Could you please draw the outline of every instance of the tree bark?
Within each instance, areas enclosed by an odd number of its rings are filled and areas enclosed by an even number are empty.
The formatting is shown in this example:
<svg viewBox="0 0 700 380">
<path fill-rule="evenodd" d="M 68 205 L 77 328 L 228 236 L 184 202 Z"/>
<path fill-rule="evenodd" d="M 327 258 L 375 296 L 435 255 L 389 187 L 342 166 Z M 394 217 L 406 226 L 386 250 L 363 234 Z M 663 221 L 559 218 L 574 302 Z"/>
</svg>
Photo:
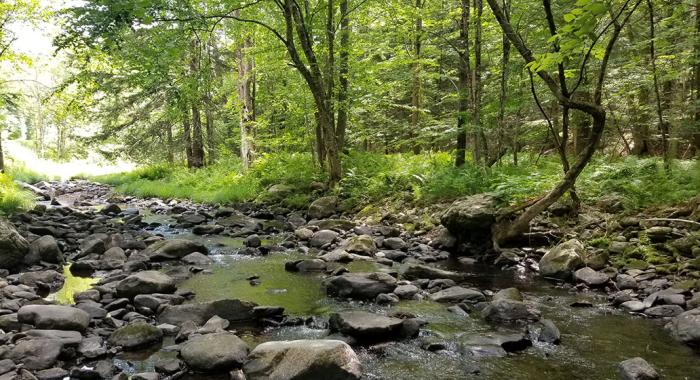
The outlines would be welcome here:
<svg viewBox="0 0 700 380">
<path fill-rule="evenodd" d="M 173 138 L 172 131 L 172 126 L 170 123 L 166 123 L 165 126 L 166 137 L 167 151 L 167 161 L 170 165 L 174 163 Z"/>
<path fill-rule="evenodd" d="M 412 112 L 411 113 L 411 141 L 413 153 L 418 154 L 421 148 L 418 142 L 418 136 L 420 132 L 420 113 L 422 105 L 422 91 L 421 76 L 422 66 L 420 60 L 421 59 L 423 22 L 421 17 L 422 5 L 422 0 L 415 0 L 415 6 L 417 14 L 415 22 L 415 33 L 413 45 L 414 51 L 413 78 L 413 83 L 411 97 Z"/>
<path fill-rule="evenodd" d="M 652 0 L 646 0 L 649 17 L 649 26 L 650 40 L 649 51 L 653 80 L 655 97 L 656 113 L 659 130 L 661 134 L 662 144 L 662 154 L 665 168 L 668 172 L 670 168 L 670 162 L 668 142 L 668 126 L 663 117 L 663 106 L 661 98 L 656 62 L 655 39 L 655 14 Z"/>
<path fill-rule="evenodd" d="M 195 105 L 192 105 L 192 167 L 196 168 L 200 168 L 204 166 L 205 160 L 202 133 L 201 118 L 199 107 Z"/>
<path fill-rule="evenodd" d="M 502 39 L 502 57 L 500 83 L 499 104 L 498 117 L 497 115 L 498 133 L 496 147 L 499 159 L 493 162 L 498 162 L 502 156 L 501 152 L 505 150 L 504 144 L 505 138 L 505 132 L 507 128 L 505 121 L 505 111 L 507 99 L 507 94 L 509 71 L 510 47 L 510 42 L 507 36 L 503 32 Z M 510 18 L 510 5 L 508 0 L 503 0 L 503 8 L 504 16 L 508 21 Z"/>
<path fill-rule="evenodd" d="M 189 109 L 185 109 L 183 120 L 183 140 L 185 147 L 186 160 L 188 168 L 192 168 L 194 160 L 193 161 L 192 139 L 190 117 Z"/>
<path fill-rule="evenodd" d="M 694 104 L 694 112 L 693 114 L 694 128 L 691 128 L 692 138 L 695 148 L 696 157 L 700 157 L 700 0 L 695 0 L 695 23 L 694 54 L 694 61 L 693 70 L 694 74 L 692 87 Z"/>
<path fill-rule="evenodd" d="M 457 141 L 455 161 L 455 166 L 460 167 L 465 164 L 466 156 L 467 134 L 467 125 L 468 113 L 470 106 L 470 89 L 469 82 L 470 66 L 469 43 L 469 30 L 470 8 L 469 0 L 461 0 L 460 25 L 459 45 L 461 49 L 458 53 L 458 103 L 457 126 Z"/>
<path fill-rule="evenodd" d="M 216 159 L 216 149 L 215 145 L 214 128 L 214 124 L 213 103 L 210 95 L 208 94 L 205 101 L 205 122 L 206 136 L 207 158 L 209 164 L 213 164 Z"/>
<path fill-rule="evenodd" d="M 248 53 L 249 49 L 254 45 L 251 36 L 246 36 L 237 48 L 238 66 L 238 97 L 241 109 L 240 114 L 240 153 L 243 164 L 246 169 L 250 167 L 255 157 L 255 122 L 254 101 L 253 94 L 255 85 L 254 78 L 254 60 Z"/>
<path fill-rule="evenodd" d="M 337 118 L 336 133 L 338 149 L 342 151 L 345 145 L 345 136 L 347 128 L 348 114 L 348 101 L 349 81 L 348 77 L 349 73 L 350 32 L 350 23 L 348 11 L 348 0 L 340 0 L 340 46 L 338 76 L 339 86 L 337 96 Z"/>
<path fill-rule="evenodd" d="M 481 71 L 482 29 L 482 24 L 483 4 L 482 0 L 474 0 L 474 7 L 476 11 L 476 15 L 474 19 L 475 36 L 474 41 L 474 68 L 472 78 L 472 87 L 473 93 L 472 100 L 473 110 L 473 119 L 475 128 L 475 132 L 473 142 L 474 148 L 473 152 L 474 158 L 474 162 L 486 165 L 488 153 L 488 148 L 481 118 L 481 108 L 482 92 Z"/>
</svg>

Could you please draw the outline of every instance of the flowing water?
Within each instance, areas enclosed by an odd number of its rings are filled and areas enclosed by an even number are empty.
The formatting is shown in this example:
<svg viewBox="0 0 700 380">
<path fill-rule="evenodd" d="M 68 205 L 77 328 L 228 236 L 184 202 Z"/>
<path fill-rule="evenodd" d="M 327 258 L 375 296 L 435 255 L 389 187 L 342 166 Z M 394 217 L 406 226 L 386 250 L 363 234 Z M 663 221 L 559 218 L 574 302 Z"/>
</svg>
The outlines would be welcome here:
<svg viewBox="0 0 700 380">
<path fill-rule="evenodd" d="M 452 262 L 444 267 L 470 272 L 470 285 L 482 289 L 497 290 L 514 286 L 520 289 L 527 301 L 537 305 L 544 318 L 551 319 L 562 332 L 561 345 L 537 344 L 524 351 L 503 357 L 477 358 L 463 354 L 461 342 L 470 337 L 508 331 L 496 330 L 477 316 L 467 317 L 456 315 L 446 310 L 446 305 L 427 301 L 404 301 L 390 308 L 370 303 L 342 300 L 326 297 L 322 284 L 322 274 L 286 272 L 283 265 L 286 261 L 306 257 L 297 253 L 274 253 L 264 257 L 243 256 L 236 253 L 242 245 L 242 239 L 222 236 L 203 237 L 164 228 L 160 232 L 167 236 L 196 240 L 208 246 L 215 261 L 209 274 L 197 274 L 180 284 L 180 288 L 192 290 L 197 294 L 194 302 L 236 297 L 265 305 L 283 306 L 290 316 L 326 316 L 331 312 L 357 309 L 383 313 L 395 310 L 409 311 L 428 322 L 417 339 L 373 348 L 357 348 L 367 379 L 510 379 L 518 380 L 562 379 L 617 379 L 617 363 L 632 357 L 641 356 L 651 363 L 665 379 L 700 380 L 700 355 L 689 348 L 676 342 L 664 331 L 662 322 L 623 313 L 609 306 L 603 296 L 574 294 L 524 272 L 503 271 L 489 267 L 462 267 Z M 307 325 L 238 332 L 251 348 L 264 341 L 323 338 L 328 331 Z M 176 356 L 166 348 L 173 343 L 167 339 L 161 346 L 145 351 L 120 355 L 115 360 L 116 365 L 130 373 L 152 370 L 158 358 Z M 89 280 L 71 277 L 67 277 L 66 287 L 52 297 L 60 301 L 90 285 Z M 398 266 L 391 268 L 370 261 L 347 263 L 348 269 L 355 272 L 380 270 L 397 271 Z M 419 342 L 426 340 L 443 343 L 447 349 L 435 353 L 422 349 Z M 583 298 L 594 305 L 587 308 L 573 308 L 568 305 Z M 261 283 L 255 287 L 246 279 L 258 275 Z M 218 379 L 208 375 L 189 377 L 193 379 Z"/>
</svg>

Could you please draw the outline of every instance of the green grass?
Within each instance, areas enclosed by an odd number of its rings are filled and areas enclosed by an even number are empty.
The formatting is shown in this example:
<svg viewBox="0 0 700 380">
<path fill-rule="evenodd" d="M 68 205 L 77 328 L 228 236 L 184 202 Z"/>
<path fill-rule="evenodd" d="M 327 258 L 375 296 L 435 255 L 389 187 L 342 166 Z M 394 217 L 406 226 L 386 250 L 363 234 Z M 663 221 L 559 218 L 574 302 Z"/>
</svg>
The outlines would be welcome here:
<svg viewBox="0 0 700 380">
<path fill-rule="evenodd" d="M 366 205 L 386 201 L 395 201 L 425 204 L 452 200 L 462 196 L 485 192 L 492 192 L 506 205 L 534 197 L 549 190 L 562 176 L 561 167 L 556 157 L 543 157 L 535 162 L 524 159 L 518 167 L 508 164 L 494 166 L 488 170 L 469 163 L 461 168 L 453 168 L 453 157 L 446 152 L 414 154 L 353 153 L 343 158 L 344 177 L 337 187 L 330 191 L 344 198 L 347 206 L 358 209 Z M 160 165 L 148 166 L 131 172 L 93 178 L 98 181 L 116 186 L 118 191 L 143 197 L 188 198 L 195 201 L 220 204 L 245 201 L 274 201 L 293 208 L 303 208 L 313 199 L 312 182 L 325 180 L 308 154 L 293 153 L 263 155 L 250 170 L 244 171 L 239 160 L 230 159 L 199 170 Z M 584 201 L 591 203 L 603 197 L 615 196 L 620 198 L 625 208 L 633 210 L 653 206 L 677 203 L 697 195 L 700 188 L 700 164 L 696 161 L 675 161 L 670 174 L 664 171 L 660 160 L 653 158 L 640 159 L 633 157 L 615 160 L 607 157 L 597 157 L 579 178 L 577 186 Z M 264 191 L 274 184 L 286 184 L 294 190 L 276 199 Z"/>
<path fill-rule="evenodd" d="M 15 180 L 31 184 L 34 184 L 38 182 L 52 179 L 47 176 L 38 172 L 32 170 L 28 168 L 25 165 L 16 163 L 10 166 L 7 166 L 5 171 L 8 176 Z"/>
<path fill-rule="evenodd" d="M 9 214 L 17 211 L 30 209 L 34 204 L 34 196 L 29 192 L 20 188 L 9 175 L 0 173 L 0 213 L 5 214 Z"/>
</svg>

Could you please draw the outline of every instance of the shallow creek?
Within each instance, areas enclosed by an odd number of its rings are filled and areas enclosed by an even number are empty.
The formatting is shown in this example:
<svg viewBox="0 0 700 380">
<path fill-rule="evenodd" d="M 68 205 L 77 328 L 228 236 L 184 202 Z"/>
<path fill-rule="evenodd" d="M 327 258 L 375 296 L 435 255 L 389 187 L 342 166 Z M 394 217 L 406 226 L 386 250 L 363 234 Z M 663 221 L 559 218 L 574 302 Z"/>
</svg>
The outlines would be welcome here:
<svg viewBox="0 0 700 380">
<path fill-rule="evenodd" d="M 461 270 L 471 274 L 469 285 L 485 290 L 496 290 L 514 286 L 520 289 L 527 300 L 537 305 L 543 317 L 551 319 L 562 332 L 562 342 L 558 346 L 537 343 L 527 350 L 500 358 L 477 358 L 461 353 L 459 342 L 469 337 L 485 335 L 497 331 L 477 316 L 469 317 L 458 316 L 446 310 L 446 305 L 427 301 L 403 301 L 390 309 L 407 310 L 428 322 L 421 332 L 421 338 L 382 346 L 378 348 L 356 348 L 362 362 L 366 379 L 617 379 L 617 365 L 620 361 L 637 356 L 643 357 L 659 371 L 663 379 L 700 379 L 700 356 L 689 348 L 674 341 L 663 329 L 663 322 L 623 313 L 609 306 L 603 296 L 574 294 L 527 274 L 480 266 L 462 267 L 455 263 L 445 263 L 444 267 Z M 238 298 L 264 305 L 278 305 L 284 307 L 288 315 L 305 316 L 325 316 L 332 312 L 353 309 L 387 313 L 390 308 L 373 304 L 327 298 L 321 284 L 322 275 L 285 272 L 284 262 L 303 256 L 295 253 L 273 253 L 264 257 L 243 256 L 236 253 L 242 245 L 242 239 L 218 236 L 203 237 L 159 226 L 155 231 L 166 236 L 197 240 L 208 246 L 215 261 L 210 274 L 197 274 L 180 284 L 180 288 L 192 290 L 197 295 L 193 302 L 227 298 Z M 304 326 L 239 331 L 239 335 L 253 347 L 258 343 L 273 340 L 311 339 L 324 337 L 328 331 Z M 174 344 L 171 338 L 165 340 L 162 345 L 145 351 L 118 355 L 114 363 L 124 370 L 133 373 L 151 370 L 158 358 L 177 354 L 161 349 Z M 88 279 L 67 278 L 66 287 L 53 297 L 60 301 L 90 286 Z M 350 271 L 399 270 L 374 263 L 360 261 L 345 265 Z M 445 343 L 447 350 L 431 352 L 419 347 L 422 338 Z M 583 298 L 592 303 L 593 307 L 573 308 L 568 305 Z M 246 277 L 260 275 L 261 285 L 251 286 Z M 153 216 L 143 221 L 167 223 L 167 217 Z M 217 379 L 215 375 L 188 377 L 194 379 Z"/>
</svg>

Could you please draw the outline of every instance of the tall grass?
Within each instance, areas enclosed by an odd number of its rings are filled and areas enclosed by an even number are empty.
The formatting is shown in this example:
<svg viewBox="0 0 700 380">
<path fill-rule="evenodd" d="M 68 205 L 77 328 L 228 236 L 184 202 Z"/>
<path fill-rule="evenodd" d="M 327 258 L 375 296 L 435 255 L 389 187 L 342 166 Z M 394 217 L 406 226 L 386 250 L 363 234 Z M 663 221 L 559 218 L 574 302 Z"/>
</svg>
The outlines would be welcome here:
<svg viewBox="0 0 700 380">
<path fill-rule="evenodd" d="M 26 210 L 32 207 L 34 203 L 34 196 L 29 192 L 20 188 L 13 180 L 10 176 L 0 173 L 0 213 L 7 214 L 22 210 Z"/>
<path fill-rule="evenodd" d="M 453 158 L 449 153 L 397 154 L 386 155 L 377 153 L 356 152 L 344 157 L 344 176 L 336 188 L 330 191 L 344 198 L 349 206 L 360 206 L 392 199 L 424 204 L 452 200 L 462 196 L 485 192 L 493 193 L 504 203 L 510 204 L 542 194 L 552 188 L 562 177 L 562 168 L 555 157 L 544 157 L 537 161 L 524 161 L 518 166 L 505 164 L 486 169 L 468 162 L 461 168 L 453 168 Z M 285 184 L 293 189 L 292 193 L 275 200 L 289 206 L 304 207 L 311 199 L 312 182 L 325 180 L 309 154 L 293 153 L 262 155 L 252 168 L 245 172 L 239 160 L 230 159 L 199 170 L 190 170 L 180 167 L 158 165 L 145 167 L 131 172 L 94 178 L 99 181 L 117 186 L 118 191 L 144 197 L 185 198 L 208 203 L 225 203 L 256 200 L 269 201 L 264 190 L 274 184 Z M 680 202 L 698 194 L 700 190 L 700 165 L 695 161 L 676 161 L 670 172 L 666 174 L 659 159 L 630 157 L 625 159 L 598 158 L 589 164 L 576 185 L 584 201 L 593 202 L 602 197 L 614 195 L 620 197 L 627 208 L 636 209 L 657 205 Z"/>
</svg>

